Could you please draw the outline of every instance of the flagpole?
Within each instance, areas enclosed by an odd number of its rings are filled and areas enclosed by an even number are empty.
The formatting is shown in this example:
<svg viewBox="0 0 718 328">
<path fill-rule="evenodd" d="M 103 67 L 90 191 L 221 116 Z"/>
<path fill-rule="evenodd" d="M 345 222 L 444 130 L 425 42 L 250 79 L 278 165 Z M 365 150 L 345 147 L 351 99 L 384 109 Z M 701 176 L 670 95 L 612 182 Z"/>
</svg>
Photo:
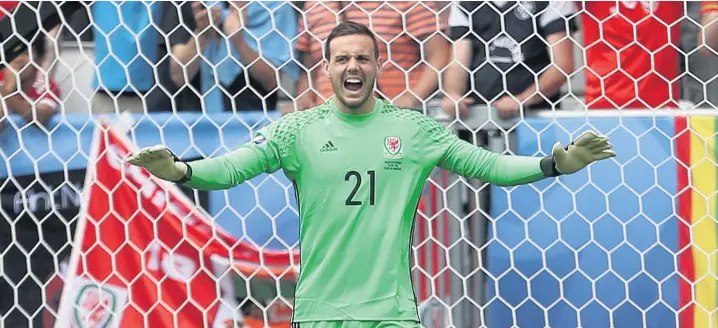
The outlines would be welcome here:
<svg viewBox="0 0 718 328">
<path fill-rule="evenodd" d="M 82 201 L 78 215 L 79 222 L 73 240 L 73 247 L 66 274 L 66 278 L 63 285 L 61 297 L 58 309 L 58 316 L 55 321 L 54 328 L 71 328 L 70 324 L 72 319 L 72 288 L 80 261 L 80 256 L 84 234 L 85 234 L 90 192 L 86 188 L 91 185 L 92 180 L 95 174 L 95 166 L 92 164 L 97 162 L 99 149 L 101 142 L 100 137 L 104 135 L 103 128 L 109 128 L 109 124 L 101 117 L 98 123 L 96 123 L 91 144 L 91 149 L 82 190 L 83 194 Z"/>
</svg>

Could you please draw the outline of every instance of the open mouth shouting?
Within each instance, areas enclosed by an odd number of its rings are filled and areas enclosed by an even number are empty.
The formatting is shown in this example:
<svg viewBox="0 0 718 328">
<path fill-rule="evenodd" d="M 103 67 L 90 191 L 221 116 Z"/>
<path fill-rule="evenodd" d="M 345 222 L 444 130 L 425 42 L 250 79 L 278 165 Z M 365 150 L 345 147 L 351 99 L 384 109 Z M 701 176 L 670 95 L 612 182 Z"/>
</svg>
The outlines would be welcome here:
<svg viewBox="0 0 718 328">
<path fill-rule="evenodd" d="M 349 76 L 344 79 L 343 84 L 343 88 L 344 98 L 360 100 L 364 96 L 362 91 L 365 83 L 363 77 L 357 76 Z"/>
</svg>

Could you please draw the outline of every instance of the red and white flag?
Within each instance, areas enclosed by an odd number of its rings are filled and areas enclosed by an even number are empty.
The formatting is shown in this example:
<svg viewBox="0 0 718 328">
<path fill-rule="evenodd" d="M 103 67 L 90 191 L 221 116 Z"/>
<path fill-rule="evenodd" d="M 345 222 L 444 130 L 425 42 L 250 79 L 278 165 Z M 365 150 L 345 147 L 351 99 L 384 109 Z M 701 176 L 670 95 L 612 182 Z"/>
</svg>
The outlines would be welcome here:
<svg viewBox="0 0 718 328">
<path fill-rule="evenodd" d="M 182 327 L 224 327 L 233 316 L 239 316 L 231 282 L 232 270 L 240 270 L 246 273 L 293 275 L 299 258 L 298 252 L 282 251 L 274 252 L 258 249 L 231 236 L 212 224 L 204 213 L 195 205 L 174 185 L 151 177 L 146 170 L 126 163 L 123 159 L 135 149 L 127 139 L 102 124 L 96 128 L 83 194 L 83 209 L 80 214 L 72 256 L 56 322 L 55 328 L 86 327 L 101 328 Z"/>
</svg>

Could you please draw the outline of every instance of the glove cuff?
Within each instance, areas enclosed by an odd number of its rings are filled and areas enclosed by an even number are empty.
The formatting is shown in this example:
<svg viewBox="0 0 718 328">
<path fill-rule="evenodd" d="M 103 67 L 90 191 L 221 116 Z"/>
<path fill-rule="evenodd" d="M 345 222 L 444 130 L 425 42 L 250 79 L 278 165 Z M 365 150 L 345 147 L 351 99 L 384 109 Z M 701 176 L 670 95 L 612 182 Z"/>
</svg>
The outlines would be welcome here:
<svg viewBox="0 0 718 328">
<path fill-rule="evenodd" d="M 562 175 L 556 168 L 556 162 L 553 156 L 548 156 L 544 158 L 543 158 L 540 163 L 540 167 L 542 172 L 545 177 L 556 177 Z"/>
<path fill-rule="evenodd" d="M 178 158 L 174 153 L 172 153 L 173 161 L 176 162 L 180 162 L 184 163 L 186 168 L 187 168 L 185 175 L 181 178 L 178 180 L 172 182 L 180 185 L 189 181 L 192 175 L 192 170 L 191 166 L 187 163 Z"/>
<path fill-rule="evenodd" d="M 556 177 L 562 175 L 557 169 L 556 166 L 555 156 L 553 154 L 552 156 L 548 156 L 542 159 L 540 163 L 540 167 L 545 177 Z M 574 145 L 573 141 L 564 147 L 564 151 L 568 151 L 570 147 Z"/>
</svg>

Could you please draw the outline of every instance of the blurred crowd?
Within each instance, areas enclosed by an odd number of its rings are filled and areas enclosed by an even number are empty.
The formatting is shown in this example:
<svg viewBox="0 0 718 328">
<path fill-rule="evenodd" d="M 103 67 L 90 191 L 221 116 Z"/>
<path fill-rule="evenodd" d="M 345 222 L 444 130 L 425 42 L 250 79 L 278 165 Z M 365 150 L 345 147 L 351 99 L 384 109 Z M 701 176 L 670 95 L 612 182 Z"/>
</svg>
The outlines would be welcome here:
<svg viewBox="0 0 718 328">
<path fill-rule="evenodd" d="M 492 1 L 488 2 L 416 1 L 253 1 L 105 1 L 89 3 L 63 20 L 63 24 L 40 33 L 30 41 L 26 51 L 0 68 L 0 118 L 13 113 L 28 122 L 43 125 L 61 113 L 84 113 L 231 112 L 235 113 L 275 111 L 283 114 L 316 106 L 332 96 L 332 87 L 321 65 L 326 56 L 324 41 L 337 22 L 349 20 L 365 24 L 375 32 L 384 64 L 376 86 L 376 95 L 402 108 L 424 110 L 431 106 L 448 116 L 460 118 L 491 107 L 504 119 L 544 110 L 666 110 L 690 107 L 718 109 L 718 1 Z M 0 18 L 23 24 L 12 16 L 20 1 L 0 1 Z M 72 71 L 78 56 L 92 64 L 91 79 Z M 91 90 L 82 106 L 67 100 L 87 89 Z M 257 307 L 243 307 L 248 320 L 261 317 Z M 8 297 L 0 306 L 0 315 L 13 305 Z M 70 78 L 57 72 L 70 69 Z"/>
<path fill-rule="evenodd" d="M 32 41 L 28 51 L 2 68 L 2 113 L 14 113 L 41 124 L 60 112 L 112 113 L 126 111 L 142 113 L 175 111 L 232 112 L 305 110 L 324 101 L 332 95 L 331 83 L 322 72 L 323 41 L 338 21 L 351 20 L 369 25 L 377 36 L 384 65 L 376 87 L 377 95 L 403 108 L 422 109 L 434 103 L 453 117 L 491 106 L 505 119 L 535 110 L 614 109 L 671 109 L 686 101 L 698 107 L 715 107 L 718 102 L 718 87 L 713 78 L 718 72 L 718 2 L 648 1 L 535 2 L 529 1 L 455 2 L 443 1 L 407 2 L 333 2 L 219 1 L 121 2 L 108 1 L 89 4 L 51 31 L 45 31 Z M 64 96 L 74 91 L 59 88 L 55 69 L 63 59 L 64 44 L 91 45 L 94 74 L 87 108 L 65 108 Z M 0 2 L 6 16 L 11 17 L 18 2 Z"/>
</svg>

